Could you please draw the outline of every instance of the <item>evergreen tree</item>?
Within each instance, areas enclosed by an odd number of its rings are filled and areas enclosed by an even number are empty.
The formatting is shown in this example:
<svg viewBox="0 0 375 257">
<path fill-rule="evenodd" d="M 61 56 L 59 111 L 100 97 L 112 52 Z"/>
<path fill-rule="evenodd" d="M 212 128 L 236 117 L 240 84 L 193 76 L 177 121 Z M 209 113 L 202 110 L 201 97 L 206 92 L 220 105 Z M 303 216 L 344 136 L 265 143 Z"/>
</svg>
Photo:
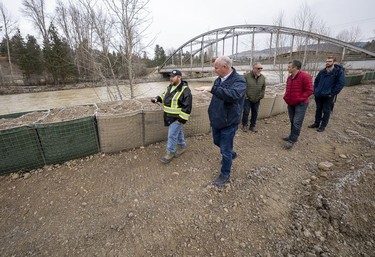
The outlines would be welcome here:
<svg viewBox="0 0 375 257">
<path fill-rule="evenodd" d="M 157 44 L 155 47 L 154 53 L 154 57 L 153 64 L 154 66 L 158 66 L 162 65 L 165 61 L 166 59 L 166 55 L 164 49 Z"/>
<path fill-rule="evenodd" d="M 1 43 L 0 44 L 0 56 L 6 56 L 8 55 L 7 48 L 7 41 L 5 37 L 3 37 L 3 39 Z"/>
<path fill-rule="evenodd" d="M 11 38 L 9 46 L 10 50 L 10 54 L 12 58 L 12 62 L 15 64 L 19 65 L 24 62 L 26 52 L 25 43 L 23 38 L 21 34 L 19 29 L 17 29 L 17 31 L 15 35 Z"/>
<path fill-rule="evenodd" d="M 370 51 L 375 52 L 375 40 L 370 41 L 372 42 L 367 42 L 367 43 L 364 48 Z"/>
<path fill-rule="evenodd" d="M 23 72 L 26 78 L 29 79 L 33 74 L 38 75 L 39 75 L 43 72 L 43 68 L 42 53 L 40 47 L 37 43 L 37 41 L 34 36 L 28 35 L 26 44 L 25 49 L 25 55 L 21 63 L 19 63 L 20 68 Z"/>
<path fill-rule="evenodd" d="M 61 81 L 64 85 L 68 80 L 77 79 L 77 70 L 73 63 L 72 52 L 67 42 L 59 37 L 58 33 L 56 29 L 52 23 L 49 29 L 49 42 L 44 42 L 44 48 L 43 50 L 46 70 L 52 77 L 54 84 L 58 84 Z"/>
</svg>

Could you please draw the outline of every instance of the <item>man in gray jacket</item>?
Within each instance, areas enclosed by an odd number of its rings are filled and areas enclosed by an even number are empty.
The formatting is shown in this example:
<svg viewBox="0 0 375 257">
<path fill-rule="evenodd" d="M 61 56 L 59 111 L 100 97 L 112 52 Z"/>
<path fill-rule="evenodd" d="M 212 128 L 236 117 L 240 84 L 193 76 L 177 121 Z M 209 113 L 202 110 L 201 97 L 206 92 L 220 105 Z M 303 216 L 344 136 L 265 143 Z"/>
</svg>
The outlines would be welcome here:
<svg viewBox="0 0 375 257">
<path fill-rule="evenodd" d="M 247 86 L 246 91 L 246 97 L 243 108 L 242 121 L 242 130 L 247 133 L 248 127 L 248 122 L 250 110 L 251 110 L 251 114 L 250 125 L 249 130 L 253 132 L 257 132 L 256 126 L 256 122 L 261 99 L 264 98 L 266 85 L 266 78 L 261 72 L 263 68 L 261 63 L 258 62 L 253 65 L 253 69 L 249 72 L 244 74 Z"/>
</svg>

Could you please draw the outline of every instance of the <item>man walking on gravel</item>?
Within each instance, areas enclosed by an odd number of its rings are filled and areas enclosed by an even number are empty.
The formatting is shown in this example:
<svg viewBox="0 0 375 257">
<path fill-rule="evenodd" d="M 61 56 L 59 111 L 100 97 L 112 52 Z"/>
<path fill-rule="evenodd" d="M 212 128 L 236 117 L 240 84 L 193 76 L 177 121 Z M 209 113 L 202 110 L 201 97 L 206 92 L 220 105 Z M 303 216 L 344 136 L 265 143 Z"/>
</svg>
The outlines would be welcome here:
<svg viewBox="0 0 375 257">
<path fill-rule="evenodd" d="M 160 159 L 161 162 L 165 164 L 170 162 L 173 158 L 178 157 L 186 150 L 186 144 L 183 130 L 183 126 L 189 119 L 192 108 L 192 94 L 187 82 L 183 80 L 181 71 L 177 70 L 173 70 L 170 75 L 170 84 L 162 95 L 156 97 L 151 99 L 151 102 L 155 103 L 159 102 L 163 103 L 164 115 L 164 125 L 168 127 L 167 152 L 165 156 Z"/>
<path fill-rule="evenodd" d="M 226 56 L 221 56 L 216 59 L 214 63 L 215 72 L 217 73 L 218 77 L 214 82 L 212 87 L 208 86 L 197 88 L 195 89 L 199 91 L 207 91 L 211 92 L 212 96 L 208 111 L 212 132 L 214 144 L 219 147 L 222 158 L 221 173 L 213 183 L 216 186 L 220 187 L 230 182 L 230 177 L 232 162 L 237 156 L 237 153 L 233 151 L 234 138 L 240 122 L 243 105 L 246 89 L 246 82 L 244 77 L 237 73 L 235 69 L 232 66 L 232 60 Z"/>
</svg>

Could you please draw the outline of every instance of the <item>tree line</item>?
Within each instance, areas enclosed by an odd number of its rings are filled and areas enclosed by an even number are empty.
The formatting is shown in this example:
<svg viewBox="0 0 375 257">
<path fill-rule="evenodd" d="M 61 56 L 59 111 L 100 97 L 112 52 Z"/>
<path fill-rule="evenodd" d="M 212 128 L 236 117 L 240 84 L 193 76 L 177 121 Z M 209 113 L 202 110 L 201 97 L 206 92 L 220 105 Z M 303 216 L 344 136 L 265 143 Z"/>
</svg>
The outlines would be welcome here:
<svg viewBox="0 0 375 257">
<path fill-rule="evenodd" d="M 0 56 L 5 57 L 10 59 L 12 66 L 16 64 L 21 71 L 26 84 L 31 85 L 38 84 L 41 78 L 48 79 L 48 83 L 57 85 L 60 84 L 93 81 L 101 80 L 103 78 L 110 78 L 113 76 L 119 79 L 130 79 L 123 64 L 124 62 L 120 53 L 114 51 L 107 54 L 108 62 L 102 61 L 100 57 L 104 54 L 94 49 L 89 51 L 96 55 L 96 59 L 100 65 L 100 73 L 96 72 L 92 58 L 95 57 L 90 53 L 84 58 L 76 55 L 76 51 L 70 47 L 66 39 L 61 37 L 52 23 L 48 31 L 48 43 L 44 44 L 41 47 L 34 36 L 28 34 L 25 39 L 18 28 L 16 32 L 10 39 L 4 37 L 0 43 Z M 134 74 L 138 77 L 146 75 L 148 68 L 156 67 L 162 64 L 167 58 L 163 47 L 156 45 L 153 59 L 149 58 L 145 52 L 143 55 L 134 55 L 134 63 L 136 67 Z M 87 41 L 77 48 L 85 53 L 89 47 Z"/>
<path fill-rule="evenodd" d="M 12 67 L 16 64 L 22 72 L 26 84 L 37 84 L 43 79 L 46 83 L 50 83 L 55 85 L 83 81 L 101 81 L 105 86 L 119 86 L 119 80 L 127 79 L 131 90 L 131 98 L 133 98 L 133 86 L 135 78 L 147 74 L 147 67 L 154 67 L 162 64 L 166 59 L 165 50 L 157 44 L 155 50 L 155 55 L 153 59 L 149 59 L 145 50 L 155 42 L 152 38 L 147 44 L 143 40 L 151 21 L 147 7 L 150 0 L 105 0 L 101 1 L 81 0 L 64 2 L 60 0 L 56 2 L 55 12 L 50 14 L 46 13 L 45 0 L 22 0 L 22 12 L 32 23 L 39 33 L 36 37 L 30 34 L 23 38 L 19 29 L 4 5 L 0 1 L 0 31 L 4 33 L 0 46 L 0 55 L 6 58 L 9 63 L 11 76 L 13 82 L 13 72 Z M 37 37 L 42 43 L 38 44 Z"/>
<path fill-rule="evenodd" d="M 56 1 L 56 7 L 53 13 L 47 13 L 45 5 L 46 0 L 22 0 L 22 11 L 24 18 L 30 20 L 37 32 L 37 36 L 29 35 L 23 38 L 17 24 L 0 0 L 0 32 L 4 35 L 0 44 L 0 55 L 7 58 L 9 63 L 11 76 L 14 82 L 12 65 L 16 64 L 22 72 L 25 84 L 38 84 L 42 79 L 47 83 L 57 85 L 67 83 L 87 81 L 101 81 L 104 86 L 119 86 L 119 80 L 125 79 L 129 81 L 132 99 L 134 79 L 147 74 L 147 68 L 160 66 L 167 59 L 168 55 L 160 44 L 154 47 L 154 56 L 151 60 L 147 55 L 147 51 L 155 42 L 154 37 L 145 42 L 148 37 L 148 29 L 152 21 L 147 7 L 150 0 L 80 0 Z M 303 30 L 315 32 L 325 35 L 329 35 L 329 30 L 325 25 L 312 11 L 305 2 L 294 19 L 293 27 Z M 197 60 L 210 60 L 212 49 L 207 48 L 207 51 L 191 57 L 189 52 L 185 52 L 180 56 L 176 55 L 173 60 L 178 64 L 183 58 Z M 347 42 L 355 42 L 361 32 L 357 28 L 350 31 L 343 31 L 337 35 L 337 38 Z M 274 21 L 274 25 L 284 26 L 284 15 L 282 11 Z M 282 37 L 273 39 L 276 46 L 280 48 L 286 43 Z M 366 48 L 373 49 L 374 44 L 372 40 Z M 297 45 L 306 43 L 301 41 L 296 43 Z M 169 54 L 173 53 L 172 49 Z"/>
</svg>

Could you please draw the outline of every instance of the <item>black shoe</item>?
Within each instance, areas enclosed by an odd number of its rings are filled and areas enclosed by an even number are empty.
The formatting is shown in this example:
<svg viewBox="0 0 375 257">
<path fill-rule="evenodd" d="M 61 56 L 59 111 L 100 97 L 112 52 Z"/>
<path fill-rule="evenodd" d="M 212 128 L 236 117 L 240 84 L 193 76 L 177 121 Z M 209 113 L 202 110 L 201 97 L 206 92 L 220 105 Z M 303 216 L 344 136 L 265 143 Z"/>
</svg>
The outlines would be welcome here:
<svg viewBox="0 0 375 257">
<path fill-rule="evenodd" d="M 324 127 L 320 127 L 316 130 L 319 132 L 324 132 L 325 128 Z"/>
<path fill-rule="evenodd" d="M 314 124 L 309 125 L 308 128 L 319 128 L 319 124 L 314 123 Z"/>
<path fill-rule="evenodd" d="M 226 185 L 228 183 L 230 183 L 230 176 L 225 176 L 221 174 L 220 174 L 218 178 L 213 182 L 213 185 L 219 187 Z"/>
<path fill-rule="evenodd" d="M 282 140 L 287 141 L 291 140 L 290 139 L 289 135 L 288 137 L 283 137 Z"/>
<path fill-rule="evenodd" d="M 288 149 L 288 150 L 292 148 L 293 148 L 294 144 L 295 143 L 291 141 L 287 141 L 284 147 L 286 148 L 284 149 Z"/>
</svg>

